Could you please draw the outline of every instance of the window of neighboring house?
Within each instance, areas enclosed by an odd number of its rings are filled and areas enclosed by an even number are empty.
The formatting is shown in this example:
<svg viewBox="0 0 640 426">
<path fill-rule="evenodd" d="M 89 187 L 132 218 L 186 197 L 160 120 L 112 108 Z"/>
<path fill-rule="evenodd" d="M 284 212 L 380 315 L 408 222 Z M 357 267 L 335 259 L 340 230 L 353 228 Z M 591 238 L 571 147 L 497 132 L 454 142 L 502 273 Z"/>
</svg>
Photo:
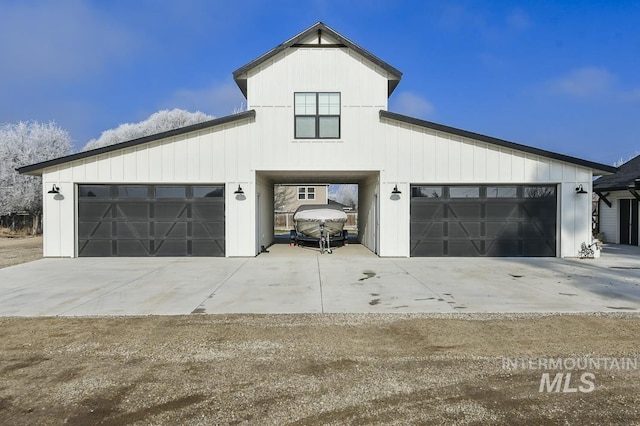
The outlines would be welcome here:
<svg viewBox="0 0 640 426">
<path fill-rule="evenodd" d="M 340 93 L 336 92 L 303 92 L 294 94 L 295 126 L 294 132 L 296 139 L 336 139 L 340 137 Z"/>
<path fill-rule="evenodd" d="M 313 187 L 299 187 L 298 190 L 298 200 L 315 200 L 315 188 Z"/>
</svg>

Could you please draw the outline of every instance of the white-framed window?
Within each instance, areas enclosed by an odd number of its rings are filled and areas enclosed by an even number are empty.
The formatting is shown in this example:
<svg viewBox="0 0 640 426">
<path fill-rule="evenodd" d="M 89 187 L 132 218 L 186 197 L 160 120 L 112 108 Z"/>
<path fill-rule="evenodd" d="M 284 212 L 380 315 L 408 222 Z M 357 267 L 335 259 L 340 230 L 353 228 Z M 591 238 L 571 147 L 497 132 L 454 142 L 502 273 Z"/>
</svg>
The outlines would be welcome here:
<svg viewBox="0 0 640 426">
<path fill-rule="evenodd" d="M 294 95 L 294 134 L 296 139 L 336 139 L 340 138 L 340 114 L 341 96 L 339 92 L 296 92 Z"/>
<path fill-rule="evenodd" d="M 298 187 L 298 200 L 315 200 L 315 188 L 313 187 Z"/>
</svg>

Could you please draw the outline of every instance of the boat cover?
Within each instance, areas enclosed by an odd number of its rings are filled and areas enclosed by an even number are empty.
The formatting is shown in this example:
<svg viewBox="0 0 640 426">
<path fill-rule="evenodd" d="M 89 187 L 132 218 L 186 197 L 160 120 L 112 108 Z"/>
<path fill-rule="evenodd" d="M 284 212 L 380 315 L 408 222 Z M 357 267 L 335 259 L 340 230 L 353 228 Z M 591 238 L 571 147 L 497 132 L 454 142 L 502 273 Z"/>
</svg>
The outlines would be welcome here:
<svg viewBox="0 0 640 426">
<path fill-rule="evenodd" d="M 346 222 L 347 216 L 345 212 L 341 210 L 326 207 L 312 208 L 307 208 L 311 206 L 305 206 L 307 209 L 298 209 L 294 215 L 293 220 L 298 221 L 330 222 Z"/>
</svg>

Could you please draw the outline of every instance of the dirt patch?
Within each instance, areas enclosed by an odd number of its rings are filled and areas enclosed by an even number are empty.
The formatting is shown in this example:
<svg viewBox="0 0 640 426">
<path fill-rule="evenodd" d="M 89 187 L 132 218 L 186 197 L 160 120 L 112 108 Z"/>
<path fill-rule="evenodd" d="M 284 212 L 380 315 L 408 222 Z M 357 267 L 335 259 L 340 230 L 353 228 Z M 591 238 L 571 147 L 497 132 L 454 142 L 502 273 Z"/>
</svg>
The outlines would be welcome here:
<svg viewBox="0 0 640 426">
<path fill-rule="evenodd" d="M 43 256 L 43 241 L 42 236 L 27 237 L 17 236 L 13 237 L 4 235 L 0 237 L 0 268 L 2 268 L 35 260 L 41 259 Z"/>
<path fill-rule="evenodd" d="M 582 368 L 553 370 L 505 366 L 505 359 L 539 360 L 640 359 L 640 315 L 618 313 L 583 315 L 380 315 L 370 314 L 320 315 L 196 315 L 175 317 L 75 318 L 0 318 L 0 424 L 286 424 L 632 424 L 640 420 L 640 371 L 636 368 Z M 564 374 L 559 391 L 539 391 L 543 373 Z M 593 389 L 588 392 L 579 391 L 581 373 L 593 373 Z M 571 373 L 572 383 L 566 383 L 566 373 Z"/>
</svg>

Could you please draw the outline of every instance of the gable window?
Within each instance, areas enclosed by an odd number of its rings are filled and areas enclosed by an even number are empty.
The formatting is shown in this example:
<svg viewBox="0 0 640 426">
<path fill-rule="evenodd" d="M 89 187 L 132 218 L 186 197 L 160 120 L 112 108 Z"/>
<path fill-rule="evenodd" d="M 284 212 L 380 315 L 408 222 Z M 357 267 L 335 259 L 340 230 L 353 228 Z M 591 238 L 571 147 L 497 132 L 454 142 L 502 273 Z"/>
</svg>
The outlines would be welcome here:
<svg viewBox="0 0 640 426">
<path fill-rule="evenodd" d="M 298 190 L 298 200 L 315 200 L 315 188 L 313 187 L 299 187 Z"/>
<path fill-rule="evenodd" d="M 294 94 L 295 128 L 294 132 L 296 139 L 336 139 L 340 137 L 340 93 L 336 92 L 303 92 Z"/>
</svg>

